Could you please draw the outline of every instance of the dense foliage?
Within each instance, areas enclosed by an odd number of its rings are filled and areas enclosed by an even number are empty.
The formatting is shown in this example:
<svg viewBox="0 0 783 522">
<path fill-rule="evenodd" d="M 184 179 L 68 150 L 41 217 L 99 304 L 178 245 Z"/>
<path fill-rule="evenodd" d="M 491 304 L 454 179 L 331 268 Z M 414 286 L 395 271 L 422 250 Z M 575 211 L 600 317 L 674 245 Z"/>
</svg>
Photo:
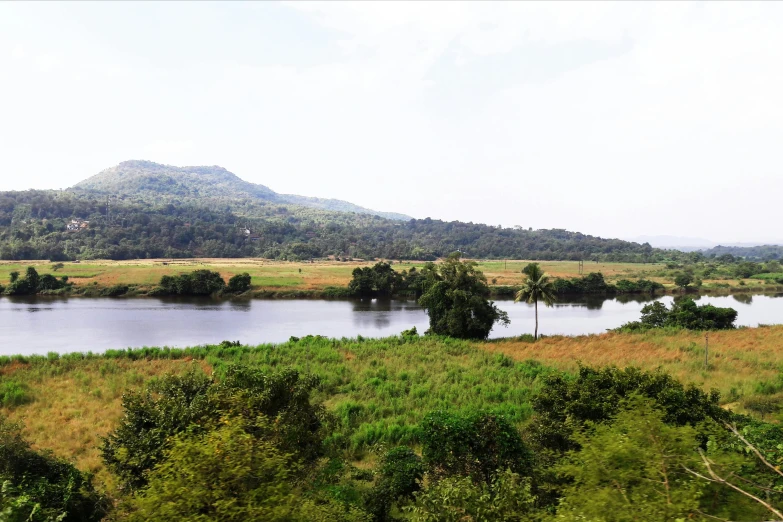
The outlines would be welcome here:
<svg viewBox="0 0 783 522">
<path fill-rule="evenodd" d="M 259 257 L 294 260 L 328 257 L 434 260 L 459 249 L 475 258 L 559 259 L 645 262 L 665 259 L 668 254 L 650 247 L 614 239 L 604 239 L 565 230 L 533 230 L 429 219 L 391 220 L 373 215 L 330 211 L 289 204 L 249 199 L 155 195 L 153 191 L 110 198 L 108 212 L 106 195 L 82 191 L 26 191 L 0 193 L 0 260 L 49 259 L 53 260 L 212 257 Z M 79 221 L 75 230 L 67 230 L 73 219 Z"/>
<path fill-rule="evenodd" d="M 553 281 L 554 291 L 560 295 L 603 295 L 626 294 L 652 294 L 664 290 L 664 286 L 656 282 L 644 279 L 640 279 L 636 281 L 632 281 L 625 279 L 620 280 L 613 284 L 606 282 L 602 273 L 601 272 L 590 273 L 580 278 L 564 279 L 557 279 Z"/>
<path fill-rule="evenodd" d="M 734 324 L 738 314 L 733 308 L 723 307 L 718 307 L 709 304 L 697 305 L 693 299 L 687 297 L 679 299 L 675 299 L 670 310 L 659 300 L 643 307 L 641 313 L 641 320 L 627 323 L 617 329 L 631 331 L 652 328 L 661 328 L 666 327 L 683 328 L 693 330 L 718 330 L 735 328 Z"/>
<path fill-rule="evenodd" d="M 101 450 L 104 461 L 121 479 L 127 489 L 136 489 L 147 484 L 147 473 L 159 463 L 172 443 L 172 437 L 187 432 L 197 434 L 219 424 L 224 415 L 233 415 L 252 423 L 260 416 L 273 420 L 267 437 L 275 442 L 281 450 L 309 462 L 321 455 L 322 408 L 310 405 L 309 394 L 317 382 L 290 370 L 267 376 L 257 370 L 241 367 L 230 367 L 221 382 L 194 372 L 181 376 L 168 376 L 161 380 L 152 382 L 143 393 L 131 393 L 123 396 L 124 420 L 105 440 Z"/>
<path fill-rule="evenodd" d="M 101 520 L 108 506 L 102 497 L 94 491 L 91 482 L 91 477 L 75 468 L 72 464 L 49 453 L 43 453 L 33 450 L 21 433 L 21 427 L 11 423 L 0 414 L 0 520 L 12 522 L 46 522 L 56 520 L 66 522 L 87 522 Z"/>
<path fill-rule="evenodd" d="M 6 295 L 31 295 L 66 289 L 70 287 L 67 276 L 57 278 L 51 274 L 47 274 L 40 276 L 34 267 L 28 267 L 24 277 L 20 278 L 18 272 L 11 272 L 11 277 L 8 286 L 4 287 L 2 292 Z"/>
<path fill-rule="evenodd" d="M 458 255 L 452 255 L 440 265 L 429 264 L 422 271 L 425 275 L 423 286 L 424 290 L 418 302 L 426 311 L 429 317 L 430 333 L 465 339 L 486 339 L 495 323 L 506 325 L 510 322 L 507 313 L 497 308 L 496 304 L 485 297 L 490 293 L 485 277 L 481 271 L 477 270 L 475 262 L 460 260 Z"/>
</svg>

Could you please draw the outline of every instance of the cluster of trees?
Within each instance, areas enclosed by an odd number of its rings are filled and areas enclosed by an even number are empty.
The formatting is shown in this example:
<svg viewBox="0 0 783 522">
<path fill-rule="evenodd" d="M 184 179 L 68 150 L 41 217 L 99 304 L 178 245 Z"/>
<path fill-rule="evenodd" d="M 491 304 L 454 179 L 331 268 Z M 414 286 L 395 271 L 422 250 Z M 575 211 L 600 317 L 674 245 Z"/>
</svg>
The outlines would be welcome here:
<svg viewBox="0 0 783 522">
<path fill-rule="evenodd" d="M 481 521 L 596 520 L 619 522 L 638 520 L 764 520 L 779 514 L 783 500 L 782 446 L 783 429 L 721 409 L 719 394 L 684 385 L 665 373 L 626 369 L 581 367 L 575 375 L 549 373 L 532 401 L 535 416 L 523 426 L 517 426 L 501 413 L 478 410 L 429 412 L 421 419 L 412 445 L 383 449 L 374 467 L 358 469 L 349 462 L 344 437 L 334 435 L 338 420 L 312 399 L 321 381 L 289 369 L 267 374 L 251 367 L 236 365 L 226 368 L 218 379 L 196 372 L 166 376 L 148 384 L 144 390 L 123 395 L 123 419 L 101 444 L 102 459 L 119 483 L 121 496 L 111 503 L 93 491 L 89 476 L 51 455 L 32 451 L 17 427 L 0 419 L 0 512 L 6 521 L 98 520 L 109 512 L 112 520 L 147 521 L 192 520 L 342 521 L 385 522 L 396 520 L 423 522 Z"/>
<path fill-rule="evenodd" d="M 764 261 L 744 259 L 730 254 L 708 257 L 699 252 L 680 253 L 666 263 L 666 269 L 657 275 L 675 278 L 675 284 L 684 289 L 690 285 L 701 286 L 703 279 L 737 279 L 758 278 L 775 280 L 779 284 L 783 284 L 783 266 L 779 260 L 775 258 L 768 259 Z"/>
<path fill-rule="evenodd" d="M 783 259 L 783 246 L 779 245 L 761 245 L 763 246 L 745 247 L 735 247 L 717 246 L 702 252 L 705 257 L 710 258 L 720 258 L 726 256 L 743 259 L 760 261 L 777 260 Z"/>
<path fill-rule="evenodd" d="M 226 293 L 242 293 L 248 291 L 251 285 L 251 276 L 247 273 L 238 274 L 231 277 L 227 284 L 219 272 L 202 269 L 185 274 L 173 276 L 162 276 L 158 287 L 151 292 L 152 295 L 207 296 Z"/>
<path fill-rule="evenodd" d="M 50 274 L 39 275 L 35 268 L 31 266 L 27 268 L 24 277 L 20 277 L 19 272 L 14 271 L 10 273 L 10 279 L 9 283 L 6 287 L 0 286 L 0 291 L 6 295 L 31 295 L 65 289 L 69 288 L 73 284 L 68 282 L 68 276 L 62 276 L 60 279 Z"/>
<path fill-rule="evenodd" d="M 400 221 L 373 215 L 331 211 L 256 200 L 178 196 L 126 195 L 110 199 L 88 191 L 26 191 L 0 193 L 0 259 L 48 259 L 52 260 L 211 257 L 260 257 L 294 260 L 328 257 L 434 260 L 458 249 L 475 258 L 558 259 L 646 262 L 666 259 L 669 254 L 651 247 L 614 239 L 605 239 L 564 230 L 534 230 L 428 219 Z M 89 220 L 89 227 L 76 231 L 65 230 L 71 219 Z"/>
<path fill-rule="evenodd" d="M 712 330 L 733 329 L 738 315 L 737 311 L 728 307 L 718 307 L 709 304 L 697 305 L 693 299 L 686 297 L 675 299 L 670 309 L 664 304 L 659 301 L 646 305 L 642 308 L 640 320 L 627 323 L 620 327 L 619 331 L 633 331 L 665 327 L 682 328 L 694 330 Z"/>
<path fill-rule="evenodd" d="M 380 262 L 371 267 L 355 268 L 348 289 L 353 295 L 361 297 L 387 297 L 393 295 L 413 295 L 427 312 L 430 320 L 429 333 L 467 339 L 486 339 L 495 323 L 509 324 L 508 316 L 487 298 L 489 291 L 486 278 L 473 261 L 460 261 L 460 253 L 451 253 L 443 263 L 437 264 L 429 262 L 420 270 L 413 269 L 396 272 L 388 263 Z"/>
<path fill-rule="evenodd" d="M 557 279 L 553 281 L 554 293 L 561 295 L 604 295 L 627 294 L 652 294 L 664 290 L 664 286 L 660 283 L 653 281 L 644 279 L 640 279 L 633 281 L 625 279 L 617 281 L 616 284 L 607 283 L 604 278 L 603 274 L 599 272 L 592 272 L 580 278 L 564 279 Z"/>
</svg>

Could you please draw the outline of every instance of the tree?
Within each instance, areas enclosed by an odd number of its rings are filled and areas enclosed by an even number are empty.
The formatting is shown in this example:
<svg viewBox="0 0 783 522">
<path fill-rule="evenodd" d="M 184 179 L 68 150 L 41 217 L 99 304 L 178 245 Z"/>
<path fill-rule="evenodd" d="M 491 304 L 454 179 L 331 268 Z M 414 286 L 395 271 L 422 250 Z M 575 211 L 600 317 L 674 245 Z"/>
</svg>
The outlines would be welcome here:
<svg viewBox="0 0 783 522">
<path fill-rule="evenodd" d="M 223 427 L 201 436 L 181 437 L 175 440 L 165 459 L 149 474 L 149 485 L 132 498 L 130 505 L 132 512 L 131 521 L 144 521 L 255 520 L 284 521 L 292 520 L 298 500 L 293 491 L 290 478 L 289 459 L 267 440 L 257 438 L 243 430 L 238 419 L 225 418 Z"/>
<path fill-rule="evenodd" d="M 468 477 L 452 477 L 444 479 L 417 494 L 415 504 L 405 509 L 410 515 L 410 520 L 416 522 L 520 522 L 540 519 L 529 516 L 533 511 L 536 499 L 531 493 L 530 480 L 508 470 L 500 470 L 494 476 L 490 484 L 483 482 L 475 483 Z"/>
<path fill-rule="evenodd" d="M 241 293 L 246 291 L 250 289 L 251 285 L 251 276 L 247 273 L 243 273 L 232 276 L 229 280 L 228 284 L 226 289 L 230 292 L 235 293 Z"/>
<path fill-rule="evenodd" d="M 301 376 L 294 369 L 285 369 L 275 374 L 266 374 L 257 369 L 235 365 L 227 368 L 222 381 L 213 380 L 194 370 L 182 375 L 168 375 L 149 384 L 143 392 L 131 392 L 123 396 L 124 417 L 115 430 L 104 439 L 101 449 L 103 461 L 121 480 L 122 488 L 134 490 L 145 485 L 148 472 L 160 462 L 173 437 L 186 431 L 198 433 L 208 429 L 227 414 L 252 419 L 262 415 L 275 421 L 271 425 L 275 431 L 268 436 L 281 451 L 295 456 L 303 462 L 314 462 L 322 453 L 322 426 L 323 408 L 310 403 L 310 393 L 319 383 L 314 377 Z"/>
<path fill-rule="evenodd" d="M 219 427 L 202 435 L 181 435 L 175 438 L 163 461 L 149 474 L 149 485 L 129 500 L 130 522 L 161 522 L 173 520 L 188 522 L 261 520 L 273 522 L 297 522 L 324 521 L 365 522 L 369 519 L 358 509 L 329 500 L 318 502 L 303 498 L 295 486 L 296 466 L 292 459 L 262 433 L 273 430 L 269 421 L 262 417 L 255 419 L 249 427 L 243 418 L 226 417 L 220 420 Z"/>
<path fill-rule="evenodd" d="M 630 322 L 623 325 L 617 330 L 622 331 L 632 331 L 666 327 L 683 328 L 693 330 L 710 330 L 733 329 L 738 315 L 737 311 L 732 308 L 724 307 L 718 307 L 708 304 L 698 306 L 692 298 L 675 299 L 670 310 L 662 303 L 658 301 L 644 306 L 641 311 L 641 321 Z"/>
<path fill-rule="evenodd" d="M 684 291 L 693 281 L 693 277 L 689 274 L 685 273 L 681 273 L 676 276 L 674 280 L 675 285 L 680 288 Z"/>
<path fill-rule="evenodd" d="M 436 411 L 427 415 L 421 424 L 421 434 L 423 459 L 431 476 L 437 478 L 456 476 L 469 476 L 475 481 L 490 483 L 493 475 L 497 470 L 509 469 L 513 472 L 528 475 L 532 461 L 532 456 L 515 426 L 504 416 L 481 412 L 462 414 L 441 411 Z"/>
<path fill-rule="evenodd" d="M 555 291 L 554 287 L 548 276 L 542 271 L 538 263 L 530 263 L 521 271 L 527 276 L 522 287 L 517 293 L 515 298 L 515 302 L 524 301 L 535 306 L 535 330 L 534 339 L 537 340 L 538 328 L 538 300 L 543 301 L 546 306 L 552 306 L 556 300 Z"/>
<path fill-rule="evenodd" d="M 571 479 L 558 508 L 558 520 L 601 520 L 607 522 L 630 522 L 638 520 L 674 521 L 699 518 L 699 499 L 706 486 L 686 471 L 686 466 L 693 466 L 697 460 L 695 449 L 698 445 L 696 429 L 689 426 L 669 426 L 664 421 L 665 414 L 654 408 L 652 401 L 635 396 L 628 401 L 613 422 L 594 426 L 576 435 L 582 449 L 570 453 L 567 459 L 557 467 L 557 472 Z"/>
<path fill-rule="evenodd" d="M 510 323 L 507 313 L 498 309 L 494 303 L 486 298 L 489 293 L 489 288 L 482 272 L 476 269 L 477 263 L 470 261 L 461 262 L 459 254 L 451 254 L 440 266 L 428 263 L 422 271 L 425 280 L 423 285 L 425 289 L 418 302 L 427 311 L 430 321 L 429 332 L 463 339 L 486 339 L 495 323 L 506 325 Z"/>
</svg>

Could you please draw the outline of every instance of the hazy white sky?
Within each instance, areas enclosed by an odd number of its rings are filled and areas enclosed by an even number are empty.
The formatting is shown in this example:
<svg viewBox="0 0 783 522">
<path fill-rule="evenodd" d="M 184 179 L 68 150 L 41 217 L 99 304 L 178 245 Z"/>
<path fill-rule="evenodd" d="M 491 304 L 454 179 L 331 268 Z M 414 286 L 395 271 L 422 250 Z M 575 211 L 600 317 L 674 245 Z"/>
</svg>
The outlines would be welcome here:
<svg viewBox="0 0 783 522">
<path fill-rule="evenodd" d="M 608 2 L 413 3 L 343 2 L 339 3 L 196 3 L 176 2 L 0 3 L 0 189 L 63 188 L 126 159 L 146 159 L 174 165 L 221 165 L 245 179 L 285 193 L 345 199 L 372 208 L 427 217 L 539 228 L 565 228 L 604 236 L 671 235 L 699 236 L 726 242 L 780 240 L 783 121 L 783 3 Z"/>
</svg>

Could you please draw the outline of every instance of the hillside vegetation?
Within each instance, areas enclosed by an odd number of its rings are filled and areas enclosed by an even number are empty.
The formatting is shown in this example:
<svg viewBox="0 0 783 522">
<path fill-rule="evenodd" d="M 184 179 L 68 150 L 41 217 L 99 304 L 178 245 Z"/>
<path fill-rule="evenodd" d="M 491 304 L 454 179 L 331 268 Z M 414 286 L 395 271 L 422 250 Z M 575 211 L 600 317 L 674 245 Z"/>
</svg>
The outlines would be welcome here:
<svg viewBox="0 0 783 522">
<path fill-rule="evenodd" d="M 135 160 L 107 170 L 65 191 L 0 192 L 0 258 L 9 260 L 38 259 L 114 259 L 214 257 L 261 257 L 282 260 L 305 260 L 328 257 L 433 260 L 460 249 L 468 257 L 501 259 L 584 260 L 650 262 L 667 258 L 667 253 L 644 245 L 613 239 L 606 239 L 564 230 L 536 230 L 427 219 L 410 219 L 398 214 L 377 213 L 345 202 L 276 194 L 266 187 L 244 181 L 220 167 L 171 167 Z"/>
<path fill-rule="evenodd" d="M 411 217 L 396 213 L 375 211 L 344 201 L 283 194 L 278 194 L 266 186 L 245 181 L 222 167 L 215 166 L 176 167 L 147 161 L 131 160 L 105 170 L 77 184 L 69 190 L 76 192 L 85 192 L 116 196 L 136 196 L 151 200 L 169 199 L 182 201 L 183 199 L 204 198 L 234 200 L 246 200 L 282 204 L 290 204 L 326 210 L 367 214 L 398 220 L 407 220 Z"/>
</svg>

